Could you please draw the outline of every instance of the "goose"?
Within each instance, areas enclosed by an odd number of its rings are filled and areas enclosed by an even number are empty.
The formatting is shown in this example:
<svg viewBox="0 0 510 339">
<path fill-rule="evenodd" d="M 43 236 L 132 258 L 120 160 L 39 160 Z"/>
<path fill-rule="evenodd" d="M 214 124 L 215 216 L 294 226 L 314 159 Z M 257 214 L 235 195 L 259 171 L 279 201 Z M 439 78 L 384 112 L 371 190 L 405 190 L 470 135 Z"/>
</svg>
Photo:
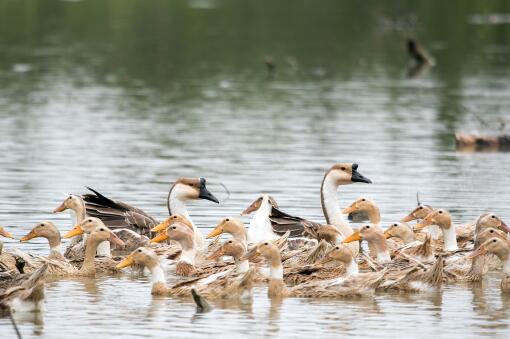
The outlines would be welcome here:
<svg viewBox="0 0 510 339">
<path fill-rule="evenodd" d="M 249 268 L 246 272 L 239 272 L 237 266 L 235 270 L 231 272 L 220 272 L 205 278 L 200 278 L 190 279 L 179 283 L 171 287 L 167 286 L 162 268 L 158 257 L 154 251 L 148 248 L 139 248 L 132 253 L 119 263 L 116 267 L 120 269 L 134 265 L 141 265 L 150 269 L 152 283 L 151 294 L 159 296 L 191 296 L 191 288 L 195 289 L 201 294 L 211 298 L 232 298 L 238 296 L 251 296 L 252 282 L 254 270 Z M 220 255 L 237 255 L 236 253 L 230 252 L 229 246 L 223 247 L 224 252 Z"/>
<path fill-rule="evenodd" d="M 71 194 L 64 199 L 60 205 L 53 210 L 53 213 L 60 213 L 67 210 L 71 213 L 72 225 L 76 225 L 82 222 L 87 217 L 85 201 L 79 196 Z M 84 254 L 84 243 L 81 236 L 75 236 L 65 251 L 64 256 L 71 259 L 76 260 L 82 259 Z M 110 241 L 105 241 L 99 245 L 96 254 L 101 257 L 111 257 Z M 86 234 L 84 234 L 84 238 L 86 238 Z"/>
<path fill-rule="evenodd" d="M 11 287 L 7 288 L 0 293 L 0 311 L 13 313 L 20 312 L 38 312 L 43 309 L 44 293 L 44 279 L 48 265 L 45 264 L 30 274 L 22 274 L 11 282 Z"/>
<path fill-rule="evenodd" d="M 264 240 L 277 240 L 280 236 L 273 231 L 272 224 L 270 218 L 272 208 L 278 209 L 278 205 L 275 199 L 269 195 L 265 194 L 251 203 L 241 214 L 241 217 L 256 212 L 250 222 L 247 235 L 247 239 L 249 243 L 257 243 Z"/>
<path fill-rule="evenodd" d="M 150 229 L 159 224 L 156 220 L 143 211 L 137 208 L 122 202 L 113 200 L 108 198 L 96 191 L 89 188 L 93 194 L 82 195 L 86 205 L 88 215 L 102 219 L 107 226 L 113 230 L 120 228 L 126 228 L 134 231 L 139 234 L 151 236 Z M 167 199 L 167 206 L 169 215 L 179 214 L 189 220 L 193 226 L 195 239 L 200 249 L 204 246 L 204 241 L 203 237 L 193 222 L 186 207 L 186 201 L 201 199 L 219 203 L 218 199 L 206 188 L 206 179 L 202 178 L 180 178 L 171 186 Z"/>
<path fill-rule="evenodd" d="M 359 230 L 353 233 L 342 241 L 347 244 L 364 240 L 372 244 L 371 248 L 375 251 L 370 253 L 370 254 L 375 257 L 377 262 L 380 264 L 385 264 L 391 262 L 391 259 L 389 250 L 384 233 L 379 228 L 369 224 L 364 224 L 366 225 L 361 226 Z"/>
<path fill-rule="evenodd" d="M 431 225 L 435 225 L 439 226 L 443 234 L 444 239 L 443 246 L 443 251 L 454 251 L 458 250 L 457 239 L 455 228 L 455 226 L 453 225 L 451 216 L 449 212 L 443 209 L 437 209 L 430 213 L 419 223 L 414 226 L 418 230 Z"/>
<path fill-rule="evenodd" d="M 287 287 L 283 279 L 283 269 L 280 252 L 277 246 L 273 243 L 266 241 L 260 243 L 247 253 L 242 259 L 249 259 L 261 255 L 268 264 L 269 268 L 268 289 L 268 297 L 277 299 L 285 297 L 340 298 L 359 296 L 365 296 L 372 293 L 381 281 L 383 276 L 384 272 L 369 273 L 363 274 L 356 274 L 345 277 L 338 278 L 321 281 L 312 281 L 308 283 L 299 284 L 292 287 Z"/>
<path fill-rule="evenodd" d="M 350 235 L 354 232 L 347 222 L 339 206 L 337 195 L 337 190 L 339 186 L 346 185 L 358 182 L 363 183 L 371 183 L 371 180 L 365 177 L 358 172 L 358 164 L 354 163 L 340 163 L 332 166 L 324 175 L 321 185 L 321 204 L 327 224 L 335 226 L 344 238 Z M 321 226 L 321 224 L 313 222 L 286 214 L 273 207 L 270 218 L 274 231 L 278 234 L 291 230 L 291 235 L 298 236 L 304 236 L 313 238 L 317 237 L 317 231 Z M 359 250 L 359 245 L 357 241 L 348 245 L 355 255 Z"/>
<path fill-rule="evenodd" d="M 494 237 L 487 240 L 478 247 L 470 256 L 470 258 L 475 258 L 482 255 L 489 253 L 496 255 L 503 263 L 503 269 L 502 271 L 503 275 L 501 283 L 501 290 L 504 292 L 510 292 L 510 243 L 508 240 Z"/>
</svg>

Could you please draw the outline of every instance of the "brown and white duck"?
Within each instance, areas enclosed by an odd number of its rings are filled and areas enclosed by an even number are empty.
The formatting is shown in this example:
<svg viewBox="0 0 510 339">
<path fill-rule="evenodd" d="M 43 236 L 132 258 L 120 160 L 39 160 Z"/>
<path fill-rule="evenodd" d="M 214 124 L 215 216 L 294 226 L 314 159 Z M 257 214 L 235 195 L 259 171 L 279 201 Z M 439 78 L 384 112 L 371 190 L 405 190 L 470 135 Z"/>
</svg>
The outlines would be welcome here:
<svg viewBox="0 0 510 339">
<path fill-rule="evenodd" d="M 386 238 L 383 232 L 379 227 L 375 227 L 369 224 L 366 224 L 360 227 L 359 231 L 355 231 L 342 242 L 347 244 L 350 243 L 365 240 L 371 244 L 371 250 L 370 255 L 376 258 L 377 263 L 382 264 L 386 264 L 391 262 L 391 258 L 389 248 L 387 243 Z"/>
<path fill-rule="evenodd" d="M 502 273 L 503 275 L 501 283 L 501 290 L 504 292 L 510 292 L 510 243 L 508 240 L 495 237 L 487 240 L 478 247 L 469 257 L 473 258 L 490 253 L 496 255 L 500 259 L 503 264 L 503 268 Z"/>
<path fill-rule="evenodd" d="M 451 214 L 444 209 L 437 209 L 430 213 L 419 223 L 415 225 L 415 229 L 419 230 L 426 227 L 433 225 L 437 226 L 441 229 L 443 236 L 443 251 L 454 251 L 458 250 L 457 237 L 455 229 L 455 226 L 452 222 Z"/>
</svg>

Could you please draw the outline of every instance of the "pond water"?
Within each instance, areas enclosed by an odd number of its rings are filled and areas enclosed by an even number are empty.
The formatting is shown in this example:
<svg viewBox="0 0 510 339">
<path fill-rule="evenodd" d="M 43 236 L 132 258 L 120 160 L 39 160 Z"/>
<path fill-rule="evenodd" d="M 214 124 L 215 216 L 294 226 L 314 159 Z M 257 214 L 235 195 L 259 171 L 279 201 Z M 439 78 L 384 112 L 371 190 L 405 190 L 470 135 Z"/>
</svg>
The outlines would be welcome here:
<svg viewBox="0 0 510 339">
<path fill-rule="evenodd" d="M 380 206 L 384 225 L 397 220 L 415 207 L 417 190 L 424 202 L 451 210 L 456 223 L 468 222 L 483 212 L 492 211 L 507 221 L 510 214 L 509 154 L 501 153 L 456 153 L 453 134 L 457 131 L 495 132 L 510 107 L 510 26 L 507 19 L 510 8 L 508 1 L 430 1 L 417 3 L 404 1 L 246 1 L 202 0 L 176 1 L 108 0 L 74 1 L 0 0 L 0 223 L 19 238 L 40 220 L 53 220 L 63 232 L 72 226 L 69 216 L 50 213 L 68 193 L 82 193 L 88 185 L 111 197 L 130 203 L 161 219 L 166 216 L 165 198 L 172 181 L 181 176 L 207 177 L 210 190 L 222 200 L 219 206 L 203 200 L 191 205 L 192 218 L 205 234 L 221 217 L 237 215 L 263 192 L 273 194 L 284 211 L 322 222 L 319 193 L 323 172 L 336 162 L 358 162 L 360 172 L 374 181 L 372 185 L 350 185 L 338 191 L 342 206 L 363 195 L 373 198 Z M 17 320 L 25 338 L 153 337 L 299 337 L 348 335 L 354 337 L 507 337 L 510 332 L 510 296 L 501 295 L 497 272 L 478 286 L 450 285 L 441 293 L 429 295 L 382 294 L 353 301 L 289 299 L 271 304 L 263 287 L 255 288 L 253 304 L 237 307 L 219 304 L 212 312 L 198 315 L 190 301 L 151 298 L 149 279 L 128 274 L 118 277 L 48 282 L 44 314 Z M 410 35 L 417 36 L 435 57 L 437 65 L 410 79 L 404 41 Z M 48 245 L 41 239 L 22 244 L 6 239 L 5 247 L 46 254 Z M 8 318 L 0 319 L 1 338 L 15 337 Z M 277 71 L 269 76 L 263 60 L 273 60 Z M 228 186 L 229 198 L 221 184 Z"/>
</svg>

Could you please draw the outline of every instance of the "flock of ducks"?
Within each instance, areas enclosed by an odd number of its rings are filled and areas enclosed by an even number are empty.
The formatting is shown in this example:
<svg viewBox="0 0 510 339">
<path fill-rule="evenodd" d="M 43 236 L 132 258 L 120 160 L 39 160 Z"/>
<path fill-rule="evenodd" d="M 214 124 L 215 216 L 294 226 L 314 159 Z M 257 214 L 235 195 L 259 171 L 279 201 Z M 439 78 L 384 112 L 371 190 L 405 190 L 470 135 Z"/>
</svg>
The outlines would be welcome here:
<svg viewBox="0 0 510 339">
<path fill-rule="evenodd" d="M 61 234 L 55 224 L 49 221 L 38 223 L 19 241 L 28 242 L 35 238 L 46 238 L 50 249 L 47 256 L 29 254 L 15 248 L 4 248 L 0 241 L 0 311 L 36 311 L 42 307 L 44 296 L 44 281 L 49 277 L 95 276 L 101 274 L 121 274 L 129 267 L 152 278 L 152 295 L 193 298 L 201 308 L 207 300 L 228 299 L 242 301 L 251 298 L 253 286 L 267 284 L 269 297 L 343 298 L 370 295 L 387 291 L 437 292 L 446 284 L 464 281 L 479 281 L 490 270 L 501 271 L 503 292 L 510 292 L 510 254 L 509 227 L 494 213 L 483 213 L 473 223 L 455 224 L 448 210 L 420 204 L 398 222 L 382 226 L 379 208 L 373 200 L 363 196 L 342 209 L 336 192 L 341 185 L 372 182 L 359 173 L 357 164 L 346 163 L 333 165 L 325 174 L 320 187 L 320 198 L 325 220 L 324 225 L 284 213 L 272 196 L 262 195 L 240 214 L 253 216 L 247 229 L 238 217 L 227 217 L 219 221 L 213 230 L 204 237 L 193 221 L 186 207 L 186 201 L 203 199 L 218 203 L 218 199 L 209 191 L 204 178 L 180 178 L 171 187 L 167 200 L 169 218 L 159 221 L 137 208 L 108 198 L 94 190 L 81 196 L 69 195 L 53 212 L 71 211 L 74 225 L 63 237 L 72 239 L 63 253 L 61 245 Z M 0 237 L 14 238 L 5 228 L 0 227 Z M 363 222 L 359 229 L 353 229 L 348 219 Z M 221 235 L 227 235 L 228 239 L 221 244 Z M 367 249 L 360 245 L 367 241 Z M 167 283 L 172 276 L 172 284 Z"/>
</svg>

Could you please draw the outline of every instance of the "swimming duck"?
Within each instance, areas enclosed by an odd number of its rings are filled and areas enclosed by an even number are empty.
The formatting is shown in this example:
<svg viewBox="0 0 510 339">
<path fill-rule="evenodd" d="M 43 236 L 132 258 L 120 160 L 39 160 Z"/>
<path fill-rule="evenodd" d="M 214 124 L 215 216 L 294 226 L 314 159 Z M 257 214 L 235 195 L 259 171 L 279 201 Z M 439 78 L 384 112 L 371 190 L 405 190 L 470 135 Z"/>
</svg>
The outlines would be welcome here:
<svg viewBox="0 0 510 339">
<path fill-rule="evenodd" d="M 381 221 L 380 212 L 378 207 L 373 200 L 366 197 L 361 197 L 356 200 L 350 205 L 342 210 L 342 213 L 346 214 L 357 213 L 361 212 L 367 215 L 369 222 L 374 225 L 379 225 Z"/>
<path fill-rule="evenodd" d="M 247 238 L 249 243 L 257 243 L 264 240 L 275 240 L 279 238 L 279 235 L 273 231 L 272 224 L 270 218 L 272 208 L 278 209 L 278 205 L 274 198 L 266 194 L 255 200 L 251 205 L 241 212 L 241 216 L 249 215 L 253 212 L 255 212 L 248 229 Z"/>
<path fill-rule="evenodd" d="M 61 236 L 59 231 L 55 224 L 49 221 L 44 221 L 35 225 L 27 235 L 23 236 L 20 240 L 20 242 L 26 242 L 32 239 L 41 237 L 47 239 L 50 248 L 50 252 L 47 259 L 54 259 L 58 260 L 65 261 L 65 259 L 61 252 Z"/>
<path fill-rule="evenodd" d="M 248 239 L 246 231 L 243 222 L 237 218 L 229 217 L 230 218 L 225 218 L 220 221 L 211 232 L 207 235 L 207 239 L 213 238 L 225 233 L 231 234 L 233 238 L 244 244 L 246 246 L 248 243 L 247 239 Z M 277 236 L 274 240 L 281 238 Z M 270 238 L 265 240 L 271 240 Z"/>
<path fill-rule="evenodd" d="M 350 243 L 365 240 L 370 243 L 373 250 L 370 254 L 376 258 L 377 263 L 381 264 L 385 264 L 391 262 L 391 259 L 389 250 L 384 233 L 382 232 L 380 228 L 367 224 L 361 226 L 359 230 L 353 233 L 345 239 L 344 239 L 343 243 Z"/>
<path fill-rule="evenodd" d="M 269 266 L 268 291 L 269 298 L 296 297 L 309 297 L 318 298 L 322 297 L 333 298 L 337 298 L 357 296 L 364 296 L 373 292 L 381 281 L 384 273 L 379 272 L 373 273 L 351 275 L 347 277 L 332 279 L 321 281 L 313 281 L 309 283 L 300 284 L 289 288 L 285 285 L 283 278 L 283 267 L 281 261 L 280 251 L 276 245 L 270 242 L 261 242 L 245 255 L 241 259 L 249 259 L 255 256 L 261 255 L 265 259 Z"/>
<path fill-rule="evenodd" d="M 9 239 L 14 239 L 14 237 L 11 233 L 6 230 L 5 229 L 4 227 L 0 226 L 0 237 L 11 238 Z M 0 239 L 0 255 L 2 254 L 3 248 L 3 243 Z"/>
<path fill-rule="evenodd" d="M 182 276 L 191 276 L 197 273 L 196 263 L 198 254 L 194 239 L 194 231 L 186 224 L 177 221 L 172 223 L 170 227 L 160 233 L 150 241 L 153 243 L 158 243 L 169 239 L 178 242 L 181 248 L 181 253 L 175 268 L 175 274 Z"/>
<path fill-rule="evenodd" d="M 0 226 L 0 271 L 7 272 L 16 272 L 16 255 L 10 251 L 4 251 L 4 246 L 2 240 L 1 242 L 1 237 L 9 238 L 11 239 L 15 239 L 13 235 L 4 228 L 5 227 Z"/>
<path fill-rule="evenodd" d="M 119 201 L 115 201 L 108 198 L 94 190 L 88 188 L 95 194 L 87 194 L 82 197 L 86 203 L 87 214 L 102 219 L 108 227 L 114 230 L 118 228 L 125 228 L 130 229 L 139 234 L 151 236 L 150 229 L 159 224 L 156 220 L 140 209 Z M 203 247 L 204 240 L 199 231 L 194 224 L 190 216 L 186 207 L 186 202 L 190 200 L 205 199 L 219 204 L 218 200 L 206 187 L 206 179 L 202 178 L 180 178 L 171 186 L 167 199 L 167 206 L 169 215 L 179 214 L 189 220 L 193 226 L 195 236 L 199 247 Z"/>
<path fill-rule="evenodd" d="M 384 232 L 385 237 L 388 239 L 395 237 L 401 240 L 404 244 L 408 244 L 416 241 L 415 234 L 411 227 L 404 223 L 392 223 Z"/>
<path fill-rule="evenodd" d="M 194 288 L 201 294 L 211 298 L 231 298 L 237 296 L 244 296 L 251 295 L 252 281 L 254 270 L 249 270 L 238 275 L 229 275 L 226 271 L 214 274 L 206 278 L 198 278 L 187 280 L 170 287 L 167 286 L 159 259 L 153 250 L 146 248 L 139 248 L 132 253 L 116 266 L 120 269 L 136 264 L 147 267 L 151 272 L 152 285 L 151 294 L 161 296 L 191 296 L 191 289 Z M 228 247 L 224 247 L 225 253 L 231 254 Z"/>
<path fill-rule="evenodd" d="M 365 177 L 358 172 L 358 164 L 343 163 L 333 165 L 325 174 L 321 184 L 321 204 L 326 221 L 326 224 L 334 225 L 344 237 L 348 236 L 354 232 L 347 222 L 339 206 L 337 195 L 337 190 L 339 186 L 346 185 L 358 182 L 365 183 L 371 183 L 371 180 Z M 298 217 L 294 217 L 280 211 L 273 207 L 270 218 L 272 223 L 273 229 L 277 234 L 286 232 L 288 229 L 300 236 L 316 238 L 317 229 L 321 227 L 321 224 L 309 221 Z M 347 245 L 352 249 L 353 253 L 357 254 L 359 250 L 359 245 L 357 241 Z"/>
<path fill-rule="evenodd" d="M 470 256 L 471 258 L 475 258 L 479 256 L 491 253 L 495 255 L 502 261 L 503 265 L 503 271 L 502 269 L 503 277 L 501 283 L 501 290 L 504 292 L 510 292 L 510 243 L 508 240 L 495 237 L 487 240 L 478 247 Z"/>
<path fill-rule="evenodd" d="M 429 205 L 418 203 L 418 206 L 406 216 L 399 221 L 405 224 L 414 220 L 420 221 L 426 217 L 429 214 L 435 210 Z M 439 227 L 436 225 L 430 225 L 427 229 L 427 231 L 431 236 L 433 240 L 438 240 L 441 234 Z"/>
<path fill-rule="evenodd" d="M 430 213 L 419 223 L 414 226 L 418 230 L 431 225 L 435 225 L 439 226 L 443 234 L 444 241 L 443 244 L 443 251 L 454 251 L 458 250 L 457 239 L 456 235 L 455 226 L 453 225 L 451 216 L 449 212 L 443 209 L 437 209 Z"/>
<path fill-rule="evenodd" d="M 0 292 L 0 309 L 1 313 L 8 312 L 37 312 L 42 310 L 44 297 L 44 279 L 48 265 L 43 265 L 33 272 L 28 274 L 22 274 L 12 281 L 10 287 Z"/>
<path fill-rule="evenodd" d="M 123 241 L 116 236 L 114 232 L 104 225 L 104 224 L 100 219 L 93 217 L 88 217 L 77 225 L 70 231 L 64 235 L 64 238 L 68 238 L 86 233 L 87 233 L 87 237 L 85 247 L 85 254 L 82 266 L 77 272 L 68 272 L 71 274 L 85 276 L 93 276 L 98 272 L 108 272 L 117 273 L 118 271 L 115 267 L 117 263 L 108 257 L 99 258 L 95 261 L 95 256 L 98 245 L 103 241 L 109 241 L 118 246 L 124 246 Z"/>
</svg>

